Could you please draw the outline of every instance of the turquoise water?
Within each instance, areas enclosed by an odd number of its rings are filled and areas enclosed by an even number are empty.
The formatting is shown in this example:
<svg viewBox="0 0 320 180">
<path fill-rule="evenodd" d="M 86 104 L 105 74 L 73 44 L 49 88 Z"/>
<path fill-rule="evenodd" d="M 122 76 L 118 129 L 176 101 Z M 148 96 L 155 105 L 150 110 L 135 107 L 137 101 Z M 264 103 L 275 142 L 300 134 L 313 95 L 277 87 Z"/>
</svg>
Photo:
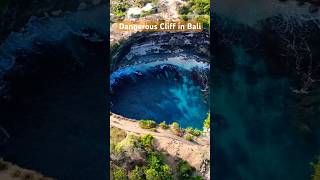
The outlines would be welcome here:
<svg viewBox="0 0 320 180">
<path fill-rule="evenodd" d="M 190 126 L 202 129 L 202 123 L 205 118 L 207 113 L 209 110 L 208 103 L 205 92 L 195 79 L 192 79 L 190 71 L 163 69 L 161 71 L 153 69 L 139 76 L 135 75 L 131 75 L 130 77 L 124 77 L 117 85 L 113 87 L 111 99 L 112 102 L 111 111 L 129 118 L 140 119 L 152 119 L 159 123 L 163 121 L 167 123 L 178 122 L 182 127 L 186 127 Z"/>
</svg>

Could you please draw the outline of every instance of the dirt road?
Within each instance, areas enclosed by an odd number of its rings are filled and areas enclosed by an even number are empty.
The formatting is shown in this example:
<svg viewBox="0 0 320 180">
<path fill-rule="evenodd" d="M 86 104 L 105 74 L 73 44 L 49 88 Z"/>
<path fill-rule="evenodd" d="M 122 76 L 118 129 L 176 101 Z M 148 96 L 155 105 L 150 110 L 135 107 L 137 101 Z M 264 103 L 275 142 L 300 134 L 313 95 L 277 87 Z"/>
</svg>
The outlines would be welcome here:
<svg viewBox="0 0 320 180">
<path fill-rule="evenodd" d="M 110 126 L 116 127 L 125 131 L 140 135 L 147 134 L 152 134 L 155 138 L 155 145 L 157 150 L 165 152 L 172 157 L 179 157 L 187 161 L 190 165 L 194 167 L 199 171 L 203 167 L 203 163 L 210 160 L 210 147 L 209 140 L 205 137 L 201 137 L 197 138 L 193 141 L 188 141 L 181 137 L 175 135 L 170 132 L 170 130 L 162 130 L 161 128 L 157 128 L 157 132 L 152 131 L 140 128 L 138 122 L 115 114 L 110 115 Z"/>
</svg>

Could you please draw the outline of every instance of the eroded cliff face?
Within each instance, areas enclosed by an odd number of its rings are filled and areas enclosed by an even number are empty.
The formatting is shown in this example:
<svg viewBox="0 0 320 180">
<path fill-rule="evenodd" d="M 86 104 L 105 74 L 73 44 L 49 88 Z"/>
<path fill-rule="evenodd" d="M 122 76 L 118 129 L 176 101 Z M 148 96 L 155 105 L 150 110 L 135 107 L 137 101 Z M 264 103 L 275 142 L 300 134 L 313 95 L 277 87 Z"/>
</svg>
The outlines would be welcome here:
<svg viewBox="0 0 320 180">
<path fill-rule="evenodd" d="M 137 64 L 142 63 L 146 63 L 159 60 L 165 60 L 169 58 L 178 57 L 182 55 L 188 56 L 200 62 L 209 63 L 210 49 L 209 50 L 210 41 L 208 32 L 198 33 L 172 33 L 165 32 L 161 33 L 138 33 L 133 35 L 122 43 L 121 47 L 115 54 L 112 58 L 112 70 L 118 69 L 118 68 L 123 66 Z"/>
</svg>

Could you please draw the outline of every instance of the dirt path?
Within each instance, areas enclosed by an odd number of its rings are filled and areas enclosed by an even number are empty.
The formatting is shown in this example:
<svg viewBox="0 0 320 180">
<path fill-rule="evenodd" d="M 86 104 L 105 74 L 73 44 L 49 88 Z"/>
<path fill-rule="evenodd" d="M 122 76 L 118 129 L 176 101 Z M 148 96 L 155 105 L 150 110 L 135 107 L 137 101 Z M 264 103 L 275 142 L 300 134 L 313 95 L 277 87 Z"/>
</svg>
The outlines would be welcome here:
<svg viewBox="0 0 320 180">
<path fill-rule="evenodd" d="M 199 172 L 203 166 L 205 162 L 210 160 L 210 147 L 209 140 L 204 137 L 200 137 L 191 142 L 173 134 L 168 130 L 162 130 L 161 128 L 157 128 L 157 132 L 152 131 L 140 128 L 138 122 L 121 116 L 120 115 L 112 114 L 110 117 L 110 125 L 135 134 L 141 135 L 146 134 L 150 134 L 154 136 L 156 141 L 155 140 L 155 145 L 158 150 L 167 153 L 169 157 L 173 158 L 175 157 L 179 157 L 187 161 L 190 165 L 195 167 Z"/>
<path fill-rule="evenodd" d="M 192 142 L 180 137 L 167 132 L 162 131 L 158 129 L 157 132 L 155 132 L 145 129 L 140 128 L 138 122 L 131 120 L 127 118 L 123 117 L 119 115 L 112 114 L 110 117 L 110 126 L 113 126 L 126 131 L 141 135 L 142 134 L 150 134 L 156 137 L 164 138 L 168 138 L 172 140 L 178 141 L 189 145 L 196 146 L 204 146 L 208 144 L 201 142 Z"/>
</svg>

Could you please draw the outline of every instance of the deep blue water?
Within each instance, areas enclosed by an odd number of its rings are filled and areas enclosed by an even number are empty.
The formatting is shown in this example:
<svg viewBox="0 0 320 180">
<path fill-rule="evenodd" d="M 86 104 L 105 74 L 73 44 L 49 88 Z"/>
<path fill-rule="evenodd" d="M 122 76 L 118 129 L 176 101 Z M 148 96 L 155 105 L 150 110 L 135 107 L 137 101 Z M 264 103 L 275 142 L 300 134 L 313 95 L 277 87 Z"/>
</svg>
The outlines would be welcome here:
<svg viewBox="0 0 320 180">
<path fill-rule="evenodd" d="M 159 123 L 163 121 L 167 123 L 178 122 L 182 127 L 186 127 L 190 126 L 202 129 L 203 121 L 206 117 L 209 110 L 207 97 L 202 89 L 201 85 L 191 78 L 191 73 L 188 71 L 180 71 L 180 72 L 162 69 L 161 71 L 150 71 L 145 75 L 138 76 L 133 79 L 132 77 L 124 79 L 125 83 L 120 83 L 112 88 L 112 102 L 111 111 L 129 118 L 139 119 L 152 119 Z"/>
</svg>

